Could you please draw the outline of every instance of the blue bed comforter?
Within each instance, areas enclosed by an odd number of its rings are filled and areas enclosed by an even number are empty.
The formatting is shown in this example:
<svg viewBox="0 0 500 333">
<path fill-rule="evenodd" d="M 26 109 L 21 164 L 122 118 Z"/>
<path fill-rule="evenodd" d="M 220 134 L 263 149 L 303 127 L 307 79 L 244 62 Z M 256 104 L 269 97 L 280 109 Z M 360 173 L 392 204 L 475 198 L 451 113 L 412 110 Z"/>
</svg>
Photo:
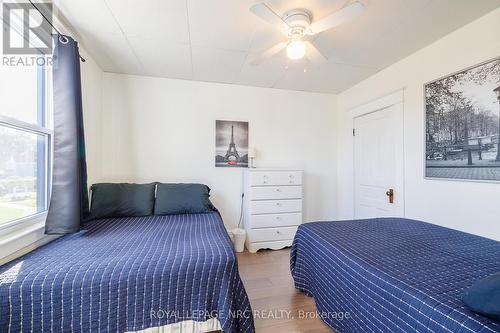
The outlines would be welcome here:
<svg viewBox="0 0 500 333">
<path fill-rule="evenodd" d="M 63 237 L 0 268 L 0 332 L 124 332 L 165 325 L 185 320 L 204 321 L 217 316 L 225 332 L 255 332 L 249 302 L 238 272 L 237 262 L 232 246 L 219 215 L 215 213 L 201 214 L 105 219 L 89 222 L 81 232 Z"/>
<path fill-rule="evenodd" d="M 291 254 L 291 269 L 296 287 L 314 298 L 319 314 L 328 325 L 339 332 L 438 332 L 461 333 L 479 332 L 483 333 L 500 332 L 500 323 L 469 311 L 462 301 L 463 292 L 476 281 L 500 270 L 500 242 L 418 221 L 404 219 L 383 218 L 378 219 L 332 222 L 316 222 L 300 226 L 294 241 Z"/>
</svg>

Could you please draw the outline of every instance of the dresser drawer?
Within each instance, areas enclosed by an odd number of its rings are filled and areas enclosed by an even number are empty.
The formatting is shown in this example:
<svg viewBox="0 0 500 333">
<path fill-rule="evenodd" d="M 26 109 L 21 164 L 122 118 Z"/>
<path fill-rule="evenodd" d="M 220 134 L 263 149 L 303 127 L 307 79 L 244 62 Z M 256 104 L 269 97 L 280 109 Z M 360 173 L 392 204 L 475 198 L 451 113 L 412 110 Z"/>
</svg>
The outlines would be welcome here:
<svg viewBox="0 0 500 333">
<path fill-rule="evenodd" d="M 250 173 L 250 185 L 253 186 L 279 185 L 302 185 L 302 171 L 256 171 Z"/>
<path fill-rule="evenodd" d="M 298 227 L 284 227 L 280 228 L 272 228 L 249 230 L 249 242 L 261 242 L 282 240 L 286 240 L 293 239 Z"/>
<path fill-rule="evenodd" d="M 274 200 L 252 201 L 250 203 L 250 214 L 262 214 L 279 213 L 283 213 L 302 212 L 302 200 Z"/>
<path fill-rule="evenodd" d="M 251 187 L 250 189 L 251 195 L 250 199 L 253 200 L 284 199 L 298 199 L 302 198 L 302 186 L 260 186 L 258 187 Z"/>
<path fill-rule="evenodd" d="M 250 228 L 269 228 L 273 227 L 294 226 L 300 225 L 302 222 L 302 213 L 286 213 L 284 214 L 272 214 L 254 215 L 250 215 Z"/>
</svg>

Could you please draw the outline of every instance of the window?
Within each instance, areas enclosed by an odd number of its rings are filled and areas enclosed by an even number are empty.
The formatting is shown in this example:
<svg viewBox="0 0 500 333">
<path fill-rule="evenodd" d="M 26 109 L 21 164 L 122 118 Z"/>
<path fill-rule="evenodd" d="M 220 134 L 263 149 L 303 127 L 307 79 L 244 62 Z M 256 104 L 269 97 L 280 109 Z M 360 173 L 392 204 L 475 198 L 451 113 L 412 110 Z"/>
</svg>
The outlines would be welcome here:
<svg viewBox="0 0 500 333">
<path fill-rule="evenodd" d="M 0 229 L 23 222 L 41 220 L 36 217 L 47 210 L 49 194 L 52 136 L 50 117 L 51 93 L 50 72 L 45 66 L 37 66 L 37 61 L 26 64 L 9 65 L 3 61 L 0 65 Z M 23 11 L 12 10 L 10 18 L 10 26 L 16 32 L 10 37 L 22 44 L 24 36 Z M 4 33 L 9 31 L 3 24 Z M 4 36 L 3 32 L 0 36 L 0 43 Z"/>
<path fill-rule="evenodd" d="M 43 66 L 0 66 L 0 227 L 23 220 L 28 217 L 47 211 L 50 174 L 50 152 L 52 132 L 48 126 L 48 88 L 48 70 Z"/>
</svg>

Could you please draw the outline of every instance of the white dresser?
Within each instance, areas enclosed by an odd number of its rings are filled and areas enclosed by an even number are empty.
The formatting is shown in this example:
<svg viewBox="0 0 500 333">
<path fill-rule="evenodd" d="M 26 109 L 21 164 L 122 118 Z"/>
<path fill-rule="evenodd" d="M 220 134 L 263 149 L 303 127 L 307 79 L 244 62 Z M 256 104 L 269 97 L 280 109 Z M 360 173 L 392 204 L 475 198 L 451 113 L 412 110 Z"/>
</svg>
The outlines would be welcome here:
<svg viewBox="0 0 500 333">
<path fill-rule="evenodd" d="M 261 249 L 280 249 L 291 245 L 297 229 L 302 222 L 302 171 L 298 170 L 272 169 L 246 169 L 244 179 L 244 225 L 247 233 L 246 246 L 249 252 L 254 253 Z"/>
</svg>

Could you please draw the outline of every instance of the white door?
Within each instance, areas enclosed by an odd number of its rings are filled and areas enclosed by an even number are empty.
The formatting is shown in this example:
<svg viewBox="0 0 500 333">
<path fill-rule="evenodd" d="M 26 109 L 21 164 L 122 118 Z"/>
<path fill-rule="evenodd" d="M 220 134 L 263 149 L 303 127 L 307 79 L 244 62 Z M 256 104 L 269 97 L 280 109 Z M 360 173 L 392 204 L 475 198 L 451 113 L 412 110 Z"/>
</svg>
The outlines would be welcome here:
<svg viewBox="0 0 500 333">
<path fill-rule="evenodd" d="M 354 128 L 355 181 L 355 218 L 394 217 L 404 217 L 404 206 L 403 187 L 404 177 L 403 122 L 402 103 L 397 103 L 354 118 Z"/>
</svg>

